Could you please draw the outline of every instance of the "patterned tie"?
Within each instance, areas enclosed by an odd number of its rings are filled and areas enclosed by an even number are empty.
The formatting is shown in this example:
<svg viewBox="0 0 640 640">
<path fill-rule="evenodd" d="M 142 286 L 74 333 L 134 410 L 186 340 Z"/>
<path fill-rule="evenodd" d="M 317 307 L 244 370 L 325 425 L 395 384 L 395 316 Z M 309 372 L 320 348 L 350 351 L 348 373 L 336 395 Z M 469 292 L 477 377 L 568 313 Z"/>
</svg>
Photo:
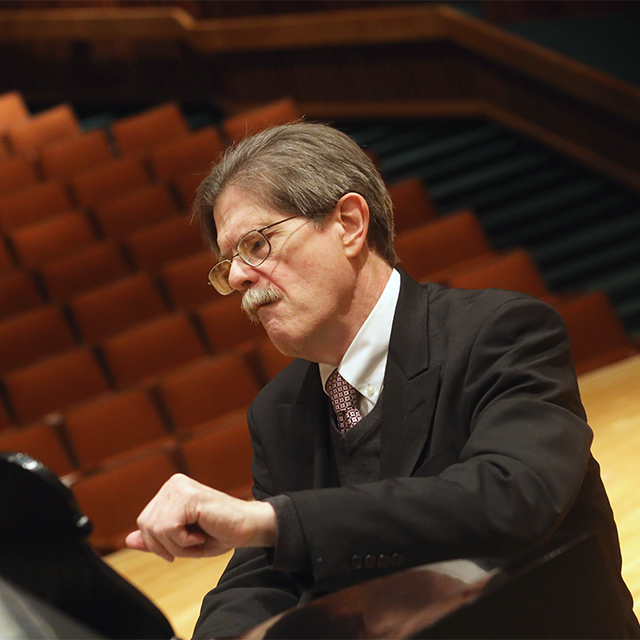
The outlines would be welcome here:
<svg viewBox="0 0 640 640">
<path fill-rule="evenodd" d="M 330 397 L 338 422 L 338 428 L 343 435 L 361 420 L 362 416 L 358 408 L 358 391 L 353 387 L 340 375 L 337 369 L 331 373 L 326 382 L 326 390 Z"/>
</svg>

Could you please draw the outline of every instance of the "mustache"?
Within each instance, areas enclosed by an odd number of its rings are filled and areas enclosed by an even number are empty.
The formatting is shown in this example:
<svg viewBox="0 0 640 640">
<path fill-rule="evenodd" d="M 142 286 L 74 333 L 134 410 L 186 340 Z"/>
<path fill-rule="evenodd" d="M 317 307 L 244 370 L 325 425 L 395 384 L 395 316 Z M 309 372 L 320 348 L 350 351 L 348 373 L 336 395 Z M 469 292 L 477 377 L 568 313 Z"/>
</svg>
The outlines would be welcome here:
<svg viewBox="0 0 640 640">
<path fill-rule="evenodd" d="M 281 297 L 280 293 L 271 285 L 267 285 L 262 287 L 252 287 L 245 292 L 242 299 L 241 307 L 247 314 L 252 322 L 259 324 L 260 319 L 257 313 L 257 308 L 262 305 L 278 301 Z"/>
</svg>

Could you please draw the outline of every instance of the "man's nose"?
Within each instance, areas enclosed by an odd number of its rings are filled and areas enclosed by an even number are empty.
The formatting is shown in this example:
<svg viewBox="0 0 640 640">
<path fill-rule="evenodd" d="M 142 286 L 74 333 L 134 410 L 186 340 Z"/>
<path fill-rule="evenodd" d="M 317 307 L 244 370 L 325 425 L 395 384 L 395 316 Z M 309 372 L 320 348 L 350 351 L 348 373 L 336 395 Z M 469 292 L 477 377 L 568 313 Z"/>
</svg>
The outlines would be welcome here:
<svg viewBox="0 0 640 640">
<path fill-rule="evenodd" d="M 256 283 L 259 277 L 254 268 L 246 263 L 238 256 L 231 262 L 229 274 L 229 285 L 235 290 L 242 292 L 246 291 L 251 286 Z"/>
</svg>

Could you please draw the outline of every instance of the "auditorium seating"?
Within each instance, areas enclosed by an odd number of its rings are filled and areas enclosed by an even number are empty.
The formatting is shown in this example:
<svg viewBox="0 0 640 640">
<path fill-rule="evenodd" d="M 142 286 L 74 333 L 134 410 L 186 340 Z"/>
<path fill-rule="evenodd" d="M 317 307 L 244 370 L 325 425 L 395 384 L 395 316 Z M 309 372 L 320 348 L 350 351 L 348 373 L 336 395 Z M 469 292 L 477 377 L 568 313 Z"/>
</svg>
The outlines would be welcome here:
<svg viewBox="0 0 640 640">
<path fill-rule="evenodd" d="M 219 295 L 208 282 L 208 274 L 215 263 L 215 259 L 211 251 L 206 250 L 168 263 L 160 271 L 160 277 L 172 302 L 176 308 L 188 309 L 217 300 Z"/>
<path fill-rule="evenodd" d="M 117 334 L 104 342 L 101 348 L 110 371 L 117 387 L 121 389 L 205 355 L 205 349 L 188 316 L 182 313 L 177 313 L 161 317 Z"/>
<path fill-rule="evenodd" d="M 95 400 L 80 405 L 66 413 L 64 424 L 80 466 L 83 470 L 91 470 L 114 461 L 121 454 L 131 456 L 133 452 L 143 449 L 149 451 L 152 447 L 163 448 L 172 447 L 175 439 L 169 436 L 157 407 L 144 389 L 135 388 L 121 393 L 109 393 Z"/>
<path fill-rule="evenodd" d="M 168 310 L 159 290 L 150 276 L 144 273 L 138 273 L 118 279 L 113 282 L 78 295 L 69 300 L 69 306 L 83 339 L 89 343 L 98 343 L 122 331 L 160 316 L 167 312 Z"/>
<path fill-rule="evenodd" d="M 250 498 L 253 479 L 251 470 L 252 454 L 252 445 L 245 416 L 240 416 L 232 423 L 223 428 L 199 434 L 186 441 L 182 448 L 187 470 L 194 479 L 206 485 L 239 498 Z"/>
<path fill-rule="evenodd" d="M 173 373 L 167 375 L 158 384 L 159 397 L 165 407 L 175 429 L 179 432 L 191 431 L 235 411 L 244 410 L 254 398 L 259 389 L 255 379 L 241 358 L 235 354 L 229 354 L 216 357 L 209 357 L 198 360 Z"/>
<path fill-rule="evenodd" d="M 85 400 L 108 390 L 109 386 L 104 373 L 93 351 L 85 347 L 80 347 L 13 371 L 5 376 L 5 386 L 18 420 L 22 424 L 27 424 L 52 412 L 60 411 L 73 404 Z"/>
<path fill-rule="evenodd" d="M 97 242 L 98 238 L 89 220 L 82 212 L 70 211 L 18 229 L 9 236 L 21 265 L 25 267 L 37 267 L 54 259 L 67 255 Z"/>
<path fill-rule="evenodd" d="M 68 322 L 59 306 L 53 305 L 41 305 L 32 310 L 12 317 L 0 322 L 0 374 L 25 366 L 37 361 L 75 347 L 77 342 Z"/>
<path fill-rule="evenodd" d="M 395 244 L 401 267 L 410 275 L 419 281 L 428 279 L 432 273 L 477 257 L 491 255 L 491 248 L 489 242 L 477 219 L 471 211 L 462 211 L 427 223 L 398 235 Z"/>
<path fill-rule="evenodd" d="M 167 187 L 161 184 L 150 184 L 136 189 L 118 197 L 112 198 L 94 208 L 94 215 L 101 230 L 108 238 L 121 239 L 134 232 L 145 227 L 178 215 L 179 209 L 173 197 Z"/>
<path fill-rule="evenodd" d="M 38 178 L 36 171 L 32 162 L 23 157 L 13 157 L 6 160 L 0 164 L 0 198 L 37 182 Z"/>
<path fill-rule="evenodd" d="M 205 176 L 214 159 L 225 149 L 217 129 L 210 127 L 205 127 L 197 131 L 186 134 L 171 141 L 157 146 L 149 152 L 150 163 L 154 174 L 158 179 L 168 181 L 185 174 L 199 174 Z"/>
<path fill-rule="evenodd" d="M 285 124 L 302 119 L 303 115 L 294 101 L 289 98 L 284 98 L 255 109 L 237 114 L 226 118 L 222 124 L 224 130 L 230 142 L 236 142 L 248 136 L 258 132 L 271 126 Z"/>
<path fill-rule="evenodd" d="M 94 526 L 91 538 L 93 545 L 99 550 L 105 552 L 124 547 L 124 539 L 128 533 L 135 529 L 137 516 L 150 500 L 170 477 L 179 470 L 170 453 L 154 451 L 148 455 L 79 480 L 72 487 L 82 512 L 89 516 Z"/>
<path fill-rule="evenodd" d="M 24 428 L 13 428 L 0 431 L 0 451 L 13 451 L 25 453 L 43 463 L 59 476 L 65 476 L 74 472 L 74 466 L 56 434 L 51 426 L 45 423 L 40 423 Z"/>
<path fill-rule="evenodd" d="M 51 144 L 42 149 L 40 156 L 40 166 L 45 177 L 52 178 L 65 178 L 85 169 L 107 162 L 112 158 L 112 152 L 105 134 L 102 130 L 96 129 Z"/>
<path fill-rule="evenodd" d="M 167 103 L 138 114 L 123 118 L 113 123 L 112 128 L 115 139 L 119 149 L 123 155 L 150 149 L 159 144 L 185 135 L 188 131 L 188 126 L 177 103 Z"/>
<path fill-rule="evenodd" d="M 130 268 L 119 246 L 109 241 L 104 241 L 72 253 L 59 259 L 50 261 L 41 267 L 40 273 L 49 296 L 55 301 L 64 301 L 79 293 L 92 289 L 129 275 Z"/>
<path fill-rule="evenodd" d="M 77 118 L 71 106 L 65 103 L 34 115 L 28 119 L 14 125 L 7 130 L 6 134 L 10 147 L 15 154 L 31 157 L 35 157 L 40 150 L 52 142 L 76 135 L 80 130 Z"/>
<path fill-rule="evenodd" d="M 275 349 L 260 325 L 252 324 L 241 309 L 239 294 L 221 298 L 207 283 L 207 273 L 216 260 L 204 241 L 198 224 L 187 214 L 196 189 L 223 145 L 267 126 L 300 119 L 300 109 L 288 98 L 192 132 L 178 105 L 170 103 L 113 122 L 111 127 L 81 132 L 72 109 L 65 106 L 32 116 L 17 93 L 0 95 L 0 127 L 21 151 L 19 156 L 0 144 L 0 376 L 0 448 L 21 447 L 73 481 L 84 509 L 96 524 L 95 544 L 103 550 L 119 547 L 140 509 L 172 472 L 185 470 L 200 481 L 244 498 L 249 495 L 251 450 L 245 412 L 261 386 L 274 377 L 292 360 Z M 465 288 L 494 286 L 532 293 L 553 303 L 567 322 L 579 373 L 637 352 L 603 293 L 589 293 L 568 298 L 551 295 L 527 251 L 496 253 L 472 210 L 438 216 L 424 181 L 414 177 L 390 185 L 398 235 L 396 245 L 402 267 L 417 278 Z"/>
<path fill-rule="evenodd" d="M 133 157 L 124 157 L 111 160 L 107 162 L 74 174 L 69 181 L 73 192 L 80 206 L 89 207 L 96 205 L 150 183 L 150 178 L 143 162 Z"/>
<path fill-rule="evenodd" d="M 71 210 L 73 205 L 65 186 L 60 182 L 52 180 L 27 186 L 0 199 L 0 231 L 6 234 L 19 228 Z"/>
</svg>

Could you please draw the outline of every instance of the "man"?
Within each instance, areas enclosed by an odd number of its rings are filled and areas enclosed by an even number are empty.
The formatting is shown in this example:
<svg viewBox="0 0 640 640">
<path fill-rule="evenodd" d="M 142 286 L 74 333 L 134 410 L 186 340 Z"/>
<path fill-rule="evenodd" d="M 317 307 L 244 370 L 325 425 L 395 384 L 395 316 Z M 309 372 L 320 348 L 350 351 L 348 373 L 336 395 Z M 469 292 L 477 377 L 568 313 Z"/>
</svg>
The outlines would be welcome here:
<svg viewBox="0 0 640 640">
<path fill-rule="evenodd" d="M 509 558 L 544 544 L 552 546 L 593 528 L 601 535 L 611 565 L 619 577 L 621 561 L 616 529 L 596 464 L 589 452 L 592 434 L 584 419 L 565 326 L 551 307 L 526 295 L 496 290 L 468 291 L 418 284 L 394 267 L 392 205 L 381 178 L 366 155 L 345 135 L 324 125 L 296 124 L 263 131 L 229 151 L 200 186 L 195 206 L 220 260 L 209 276 L 219 293 L 243 292 L 243 309 L 262 325 L 279 351 L 298 358 L 258 394 L 247 415 L 252 439 L 255 502 L 241 502 L 178 474 L 169 481 L 143 512 L 127 544 L 165 557 L 213 555 L 237 549 L 217 588 L 205 597 L 195 637 L 237 637 L 253 626 L 311 596 L 403 568 L 453 558 Z M 620 596 L 628 601 L 630 628 L 635 630 L 630 597 L 620 578 Z"/>
</svg>

